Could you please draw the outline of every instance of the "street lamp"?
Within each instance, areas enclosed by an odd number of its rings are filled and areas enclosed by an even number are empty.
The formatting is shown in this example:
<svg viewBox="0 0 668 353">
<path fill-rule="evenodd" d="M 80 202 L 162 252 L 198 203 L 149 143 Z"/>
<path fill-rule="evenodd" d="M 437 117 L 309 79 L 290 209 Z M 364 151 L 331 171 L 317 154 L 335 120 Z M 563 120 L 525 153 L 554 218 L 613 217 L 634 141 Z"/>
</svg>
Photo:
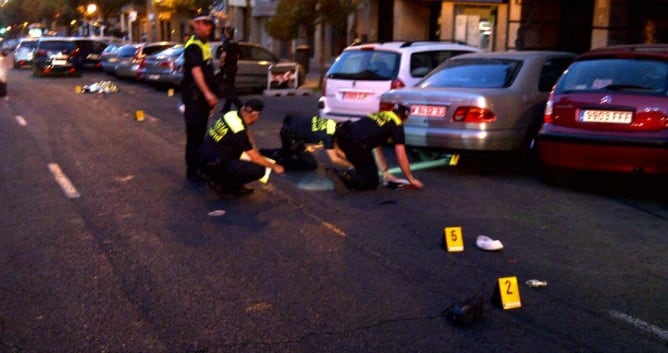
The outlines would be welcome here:
<svg viewBox="0 0 668 353">
<path fill-rule="evenodd" d="M 97 5 L 93 3 L 91 3 L 86 6 L 85 11 L 85 18 L 88 29 L 88 36 L 92 38 L 94 30 L 93 25 L 92 16 L 96 13 L 97 9 Z M 91 16 L 91 20 L 87 19 Z"/>
</svg>

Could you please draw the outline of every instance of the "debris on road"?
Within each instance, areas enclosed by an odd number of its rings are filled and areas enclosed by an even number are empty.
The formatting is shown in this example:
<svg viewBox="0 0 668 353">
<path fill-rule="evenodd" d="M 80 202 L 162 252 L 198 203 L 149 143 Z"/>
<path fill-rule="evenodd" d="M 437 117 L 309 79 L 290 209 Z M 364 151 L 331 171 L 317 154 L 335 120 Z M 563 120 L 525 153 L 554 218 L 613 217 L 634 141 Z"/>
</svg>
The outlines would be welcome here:
<svg viewBox="0 0 668 353">
<path fill-rule="evenodd" d="M 119 87 L 110 81 L 98 81 L 100 82 L 93 83 L 89 85 L 85 85 L 77 89 L 77 93 L 91 93 L 106 94 L 115 93 L 119 91 Z"/>
<path fill-rule="evenodd" d="M 528 286 L 533 288 L 542 287 L 546 287 L 548 283 L 545 281 L 534 279 L 530 279 L 525 282 Z"/>
</svg>

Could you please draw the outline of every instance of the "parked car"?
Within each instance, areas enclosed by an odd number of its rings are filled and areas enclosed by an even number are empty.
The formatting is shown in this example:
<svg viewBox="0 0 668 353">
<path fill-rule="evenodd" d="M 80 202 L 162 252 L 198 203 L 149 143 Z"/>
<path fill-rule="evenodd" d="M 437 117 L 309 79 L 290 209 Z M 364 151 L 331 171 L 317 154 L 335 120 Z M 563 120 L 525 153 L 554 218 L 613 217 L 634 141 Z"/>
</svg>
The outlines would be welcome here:
<svg viewBox="0 0 668 353">
<path fill-rule="evenodd" d="M 547 103 L 544 116 L 544 124 L 538 136 L 539 160 L 549 174 L 559 169 L 567 171 L 585 171 L 623 173 L 640 173 L 656 175 L 668 175 L 668 44 L 652 44 L 648 45 L 622 45 L 593 49 L 579 56 L 560 79 Z"/>
<path fill-rule="evenodd" d="M 541 125 L 546 101 L 550 91 L 561 74 L 576 57 L 574 53 L 551 51 L 509 51 L 465 54 L 451 58 L 437 67 L 427 76 L 413 87 L 393 90 L 384 93 L 380 99 L 380 110 L 389 110 L 394 103 L 401 103 L 410 107 L 410 114 L 404 125 L 407 146 L 441 150 L 506 151 L 519 150 L 522 146 L 529 147 Z"/>
<path fill-rule="evenodd" d="M 303 84 L 305 77 L 305 69 L 300 65 L 295 62 L 282 59 L 263 47 L 257 44 L 245 42 L 239 42 L 240 50 L 240 57 L 238 61 L 238 70 L 234 87 L 238 90 L 260 91 L 267 88 L 268 84 L 268 71 L 271 66 L 273 72 L 280 72 L 284 73 L 289 72 L 294 75 L 294 71 L 297 70 L 297 85 Z M 179 85 L 183 76 L 183 54 L 175 61 L 176 70 L 172 78 L 172 83 L 177 86 Z M 221 46 L 222 42 L 215 41 L 210 43 L 211 48 L 214 59 L 214 67 L 215 73 L 219 71 L 218 61 L 222 50 Z M 279 88 L 280 84 L 277 80 L 271 87 L 274 88 Z"/>
<path fill-rule="evenodd" d="M 77 46 L 79 53 L 76 58 L 76 65 L 81 70 L 101 70 L 101 54 L 108 44 L 108 43 L 100 39 L 92 38 L 84 38 L 78 37 L 73 39 Z"/>
<path fill-rule="evenodd" d="M 19 42 L 14 50 L 14 68 L 21 68 L 27 66 L 31 66 L 34 55 L 35 49 L 37 42 L 36 38 L 24 38 L 19 40 Z"/>
<path fill-rule="evenodd" d="M 42 37 L 37 40 L 37 44 L 35 49 L 35 53 L 32 65 L 33 75 L 38 77 L 54 75 L 78 76 L 82 73 L 77 65 L 79 53 L 78 47 L 74 40 L 70 38 L 50 37 Z"/>
<path fill-rule="evenodd" d="M 102 71 L 107 74 L 113 75 L 118 61 L 118 51 L 123 45 L 119 43 L 112 43 L 114 42 L 108 44 L 105 48 L 100 54 L 100 66 Z"/>
<path fill-rule="evenodd" d="M 19 42 L 19 40 L 18 39 L 10 38 L 5 38 L 0 44 L 0 51 L 6 56 L 14 52 L 15 49 Z"/>
<path fill-rule="evenodd" d="M 172 80 L 173 74 L 177 68 L 174 62 L 184 52 L 184 47 L 181 43 L 151 55 L 146 57 L 140 66 L 139 71 L 139 80 L 159 86 L 175 86 Z"/>
<path fill-rule="evenodd" d="M 351 46 L 345 49 L 339 56 L 327 72 L 322 83 L 322 95 L 319 101 L 320 115 L 337 121 L 362 118 L 370 113 L 378 110 L 380 95 L 388 90 L 412 86 L 438 65 L 451 57 L 466 53 L 481 51 L 480 49 L 463 44 L 446 42 L 390 42 L 386 43 L 374 43 Z"/>
<path fill-rule="evenodd" d="M 153 54 L 178 44 L 175 42 L 164 42 L 139 43 L 137 44 L 128 44 L 121 47 L 118 51 L 118 60 L 113 73 L 120 78 L 126 78 L 136 80 L 138 79 L 139 68 L 145 57 Z"/>
</svg>

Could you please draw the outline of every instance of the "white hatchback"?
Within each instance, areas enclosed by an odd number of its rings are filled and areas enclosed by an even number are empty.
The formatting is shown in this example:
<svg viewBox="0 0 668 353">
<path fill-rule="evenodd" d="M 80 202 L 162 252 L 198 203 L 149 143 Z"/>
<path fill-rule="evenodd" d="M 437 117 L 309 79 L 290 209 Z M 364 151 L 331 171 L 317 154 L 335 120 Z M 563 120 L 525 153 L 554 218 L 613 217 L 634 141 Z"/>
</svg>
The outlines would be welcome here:
<svg viewBox="0 0 668 353">
<path fill-rule="evenodd" d="M 423 42 L 393 42 L 364 44 L 348 47 L 339 56 L 325 75 L 322 86 L 322 95 L 319 101 L 319 112 L 320 116 L 339 121 L 355 120 L 379 110 L 380 95 L 388 90 L 412 86 L 425 76 L 434 68 L 449 58 L 461 54 L 483 51 L 478 48 L 464 44 L 445 42 L 421 41 Z"/>
</svg>

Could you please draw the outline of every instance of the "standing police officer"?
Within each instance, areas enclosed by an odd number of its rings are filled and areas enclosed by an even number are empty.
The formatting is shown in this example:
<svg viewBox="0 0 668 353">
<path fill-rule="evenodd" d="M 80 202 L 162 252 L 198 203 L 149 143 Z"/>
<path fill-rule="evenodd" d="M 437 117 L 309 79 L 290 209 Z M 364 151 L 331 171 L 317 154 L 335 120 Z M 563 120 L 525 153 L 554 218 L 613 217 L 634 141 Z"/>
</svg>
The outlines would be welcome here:
<svg viewBox="0 0 668 353">
<path fill-rule="evenodd" d="M 240 54 L 240 49 L 239 45 L 234 39 L 235 27 L 226 27 L 224 33 L 224 39 L 222 44 L 219 49 L 221 51 L 219 57 L 221 74 L 221 85 L 223 96 L 226 98 L 222 110 L 223 114 L 227 112 L 231 109 L 232 102 L 239 110 L 243 104 L 236 94 L 235 88 L 236 76 L 238 69 L 238 61 Z"/>
<path fill-rule="evenodd" d="M 200 14 L 192 19 L 194 34 L 186 43 L 184 53 L 184 76 L 181 84 L 182 98 L 185 108 L 184 115 L 186 126 L 186 137 L 185 158 L 187 170 L 186 174 L 187 180 L 195 182 L 206 181 L 206 178 L 199 168 L 199 150 L 203 142 L 207 127 L 210 112 L 217 104 L 217 97 L 214 93 L 214 74 L 211 49 L 208 41 L 213 30 L 214 20 L 207 14 Z"/>
</svg>

